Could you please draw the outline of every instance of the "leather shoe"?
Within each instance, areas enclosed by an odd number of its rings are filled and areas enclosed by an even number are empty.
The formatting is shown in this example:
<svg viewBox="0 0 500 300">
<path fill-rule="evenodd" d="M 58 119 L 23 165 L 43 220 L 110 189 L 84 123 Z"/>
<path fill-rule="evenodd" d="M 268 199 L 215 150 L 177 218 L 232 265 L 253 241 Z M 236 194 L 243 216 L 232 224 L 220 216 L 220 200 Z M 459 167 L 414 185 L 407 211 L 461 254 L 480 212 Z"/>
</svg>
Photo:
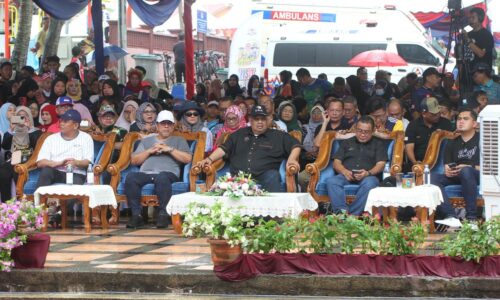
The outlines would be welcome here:
<svg viewBox="0 0 500 300">
<path fill-rule="evenodd" d="M 169 215 L 167 214 L 159 214 L 157 218 L 156 224 L 156 228 L 167 228 L 169 224 Z"/>
<path fill-rule="evenodd" d="M 130 219 L 126 226 L 126 228 L 133 228 L 133 229 L 142 227 L 143 225 L 144 227 L 144 221 L 141 215 L 133 215 Z"/>
</svg>

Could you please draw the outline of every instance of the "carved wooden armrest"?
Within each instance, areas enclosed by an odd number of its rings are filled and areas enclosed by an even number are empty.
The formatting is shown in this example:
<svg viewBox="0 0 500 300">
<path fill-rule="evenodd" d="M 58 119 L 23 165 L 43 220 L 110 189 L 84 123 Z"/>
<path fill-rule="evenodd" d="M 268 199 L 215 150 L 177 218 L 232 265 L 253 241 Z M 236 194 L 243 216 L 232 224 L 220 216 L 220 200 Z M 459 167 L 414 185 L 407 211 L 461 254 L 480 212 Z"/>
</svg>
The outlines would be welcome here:
<svg viewBox="0 0 500 300">
<path fill-rule="evenodd" d="M 297 166 L 292 165 L 286 167 L 286 177 L 285 175 L 286 180 L 286 184 L 287 192 L 294 193 L 292 192 L 296 192 L 296 182 L 295 178 L 297 173 L 299 172 L 299 168 L 297 168 Z"/>
</svg>

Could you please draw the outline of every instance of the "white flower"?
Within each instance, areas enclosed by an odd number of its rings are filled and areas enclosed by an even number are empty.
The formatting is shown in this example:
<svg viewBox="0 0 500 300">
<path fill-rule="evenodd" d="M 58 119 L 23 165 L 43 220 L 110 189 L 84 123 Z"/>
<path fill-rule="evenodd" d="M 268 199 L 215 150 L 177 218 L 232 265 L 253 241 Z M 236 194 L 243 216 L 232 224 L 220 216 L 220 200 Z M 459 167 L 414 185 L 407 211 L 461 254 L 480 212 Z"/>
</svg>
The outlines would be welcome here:
<svg viewBox="0 0 500 300">
<path fill-rule="evenodd" d="M 219 188 L 223 190 L 227 190 L 229 186 L 229 184 L 225 182 L 221 182 L 223 183 L 220 183 Z"/>
<path fill-rule="evenodd" d="M 247 191 L 249 190 L 249 185 L 246 183 L 245 183 L 241 185 L 241 189 L 246 192 Z"/>
</svg>

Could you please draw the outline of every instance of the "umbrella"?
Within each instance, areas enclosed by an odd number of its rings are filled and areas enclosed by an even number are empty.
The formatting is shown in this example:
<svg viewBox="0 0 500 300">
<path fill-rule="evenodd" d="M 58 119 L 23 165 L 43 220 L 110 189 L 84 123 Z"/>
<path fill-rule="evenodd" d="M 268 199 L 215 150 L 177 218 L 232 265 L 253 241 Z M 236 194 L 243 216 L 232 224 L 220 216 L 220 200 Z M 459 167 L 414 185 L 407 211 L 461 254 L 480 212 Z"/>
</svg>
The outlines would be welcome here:
<svg viewBox="0 0 500 300">
<path fill-rule="evenodd" d="M 122 58 L 129 54 L 129 53 L 120 47 L 115 45 L 110 45 L 103 48 L 104 56 L 109 56 L 111 62 L 112 61 L 117 61 Z M 91 64 L 95 63 L 95 51 L 90 52 L 87 56 L 91 60 L 87 64 Z"/>
<path fill-rule="evenodd" d="M 348 64 L 352 66 L 366 67 L 395 66 L 406 66 L 407 62 L 401 57 L 398 54 L 381 50 L 371 50 L 360 53 L 352 58 L 352 59 L 348 61 Z"/>
</svg>

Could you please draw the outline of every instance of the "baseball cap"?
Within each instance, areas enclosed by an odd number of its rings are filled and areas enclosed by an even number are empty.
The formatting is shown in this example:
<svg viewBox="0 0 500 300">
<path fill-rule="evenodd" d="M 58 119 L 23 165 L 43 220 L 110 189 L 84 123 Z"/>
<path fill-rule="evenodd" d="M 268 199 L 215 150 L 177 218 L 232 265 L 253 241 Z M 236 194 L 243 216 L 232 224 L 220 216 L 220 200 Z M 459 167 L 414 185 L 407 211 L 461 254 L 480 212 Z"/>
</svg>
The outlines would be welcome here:
<svg viewBox="0 0 500 300">
<path fill-rule="evenodd" d="M 165 122 L 163 121 L 168 121 L 172 123 L 176 122 L 175 121 L 174 117 L 172 112 L 167 110 L 163 110 L 158 114 L 157 121 L 158 123 Z"/>
<path fill-rule="evenodd" d="M 428 68 L 423 72 L 423 73 L 422 77 L 425 78 L 429 76 L 434 75 L 440 76 L 440 74 L 436 68 L 432 67 Z"/>
<path fill-rule="evenodd" d="M 213 101 L 208 102 L 207 107 L 213 106 L 217 106 L 218 108 L 219 104 L 216 100 L 211 100 Z"/>
<path fill-rule="evenodd" d="M 434 114 L 436 114 L 440 112 L 440 110 L 439 103 L 437 99 L 433 97 L 426 97 L 428 98 L 424 98 L 421 103 L 421 111 L 424 112 L 428 112 Z"/>
<path fill-rule="evenodd" d="M 490 67 L 489 65 L 485 63 L 480 62 L 476 64 L 475 64 L 472 70 L 472 73 L 479 72 L 477 71 L 481 72 L 490 73 Z"/>
<path fill-rule="evenodd" d="M 81 121 L 81 116 L 79 112 L 73 109 L 66 111 L 60 118 L 61 120 L 68 121 L 73 121 L 76 123 L 80 123 Z"/>
<path fill-rule="evenodd" d="M 72 99 L 70 97 L 66 96 L 62 96 L 58 98 L 57 97 L 56 104 L 54 105 L 59 106 L 68 105 L 72 105 L 74 104 Z"/>
<path fill-rule="evenodd" d="M 268 116 L 268 115 L 267 111 L 265 107 L 260 105 L 255 105 L 257 106 L 253 106 L 253 107 L 250 114 L 252 117 L 261 116 Z"/>
<path fill-rule="evenodd" d="M 116 116 L 117 114 L 113 107 L 109 105 L 104 105 L 99 109 L 98 116 L 103 116 L 108 113 L 111 113 Z"/>
<path fill-rule="evenodd" d="M 104 81 L 110 79 L 110 78 L 109 76 L 104 74 L 105 75 L 102 75 L 98 77 L 98 81 Z"/>
</svg>

